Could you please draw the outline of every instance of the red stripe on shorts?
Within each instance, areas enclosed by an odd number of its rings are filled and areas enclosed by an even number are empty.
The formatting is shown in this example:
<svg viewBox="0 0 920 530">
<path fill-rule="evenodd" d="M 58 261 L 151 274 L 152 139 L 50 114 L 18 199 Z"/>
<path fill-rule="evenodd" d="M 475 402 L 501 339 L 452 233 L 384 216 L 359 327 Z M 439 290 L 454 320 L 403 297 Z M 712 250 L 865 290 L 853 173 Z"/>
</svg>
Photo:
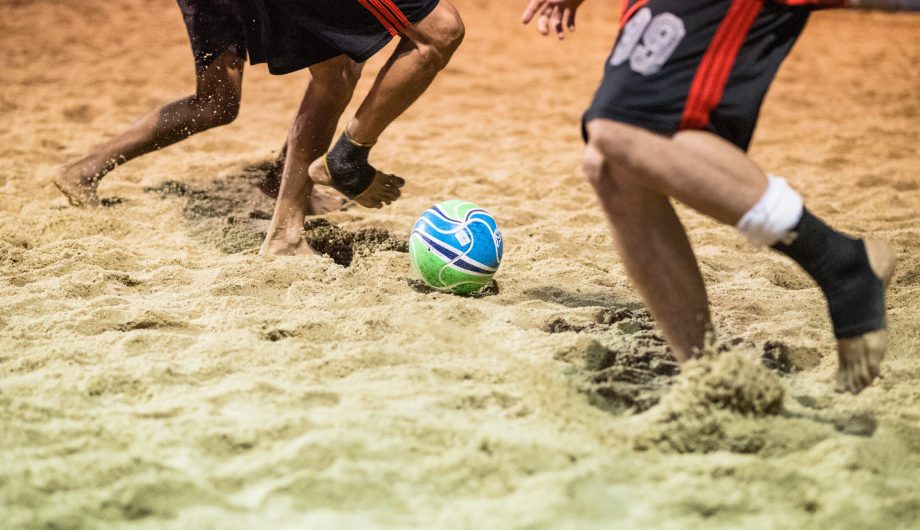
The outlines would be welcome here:
<svg viewBox="0 0 920 530">
<path fill-rule="evenodd" d="M 401 29 L 405 29 L 411 25 L 409 21 L 395 3 L 391 0 L 377 0 L 381 3 L 388 8 L 392 14 L 396 17 L 401 26 L 400 30 Z"/>
<path fill-rule="evenodd" d="M 710 113 L 721 101 L 725 87 L 739 52 L 750 29 L 762 8 L 764 0 L 733 0 L 723 20 L 717 30 L 694 76 L 685 106 L 679 129 L 703 129 L 708 125 Z"/>
<path fill-rule="evenodd" d="M 387 18 L 395 29 L 398 31 L 403 30 L 405 26 L 401 22 L 384 3 L 383 0 L 369 0 L 371 4 L 375 6 L 377 10 Z"/>
<path fill-rule="evenodd" d="M 395 24 L 394 25 L 395 20 L 390 18 L 393 15 L 389 15 L 385 10 L 381 11 L 374 2 L 374 0 L 358 0 L 361 5 L 377 18 L 377 19 L 387 30 L 391 36 L 396 36 L 400 33 Z"/>
</svg>

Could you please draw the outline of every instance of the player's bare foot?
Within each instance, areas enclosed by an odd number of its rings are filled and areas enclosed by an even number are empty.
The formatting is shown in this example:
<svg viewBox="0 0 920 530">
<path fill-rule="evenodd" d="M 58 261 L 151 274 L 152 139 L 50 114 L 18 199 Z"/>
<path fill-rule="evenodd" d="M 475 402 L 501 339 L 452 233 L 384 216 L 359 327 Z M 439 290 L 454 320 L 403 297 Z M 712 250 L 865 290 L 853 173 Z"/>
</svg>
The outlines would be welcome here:
<svg viewBox="0 0 920 530">
<path fill-rule="evenodd" d="M 880 372 L 881 364 L 887 350 L 888 338 L 887 329 L 878 329 L 855 337 L 838 339 L 838 348 L 839 364 L 837 378 L 837 391 L 857 394 L 870 385 Z M 864 242 L 869 264 L 873 272 L 886 288 L 895 272 L 896 256 L 893 248 L 885 242 L 876 240 L 865 240 Z M 868 304 L 876 301 L 867 301 Z M 884 297 L 884 289 L 881 296 Z"/>
<path fill-rule="evenodd" d="M 320 255 L 303 238 L 301 234 L 303 228 L 299 226 L 290 228 L 280 229 L 269 233 L 259 250 L 259 255 L 274 256 L 290 256 L 313 255 Z"/>
<path fill-rule="evenodd" d="M 52 180 L 54 184 L 65 196 L 70 204 L 76 207 L 97 207 L 101 205 L 97 192 L 99 179 L 96 174 L 87 174 L 83 170 L 84 164 L 78 162 L 61 166 L 56 169 Z"/>
<path fill-rule="evenodd" d="M 312 163 L 308 170 L 310 178 L 317 184 L 332 187 L 347 197 L 366 207 L 379 208 L 398 199 L 401 193 L 400 188 L 406 183 L 402 178 L 379 171 L 368 163 L 368 153 L 373 144 L 361 144 L 351 140 L 345 132 L 329 152 Z"/>
</svg>

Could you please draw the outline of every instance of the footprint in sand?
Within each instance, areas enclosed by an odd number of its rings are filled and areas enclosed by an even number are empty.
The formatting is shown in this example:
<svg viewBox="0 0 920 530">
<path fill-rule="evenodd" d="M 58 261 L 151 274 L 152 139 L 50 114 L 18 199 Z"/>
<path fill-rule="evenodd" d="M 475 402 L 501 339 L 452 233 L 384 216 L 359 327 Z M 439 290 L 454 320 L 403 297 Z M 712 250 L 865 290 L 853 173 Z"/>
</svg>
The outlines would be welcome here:
<svg viewBox="0 0 920 530">
<path fill-rule="evenodd" d="M 615 325 L 623 334 L 631 334 L 641 331 L 649 331 L 655 328 L 650 315 L 645 309 L 632 310 L 622 307 L 604 308 L 595 314 L 594 322 L 582 324 L 569 323 L 563 316 L 553 317 L 541 328 L 544 332 L 551 333 L 594 331 L 604 331 Z"/>
<path fill-rule="evenodd" d="M 353 231 L 343 229 L 322 218 L 314 218 L 306 220 L 304 227 L 306 241 L 317 251 L 330 257 L 338 264 L 346 267 L 350 266 L 356 254 L 386 251 L 408 252 L 408 240 L 397 237 L 382 229 L 376 228 L 363 228 Z"/>
</svg>

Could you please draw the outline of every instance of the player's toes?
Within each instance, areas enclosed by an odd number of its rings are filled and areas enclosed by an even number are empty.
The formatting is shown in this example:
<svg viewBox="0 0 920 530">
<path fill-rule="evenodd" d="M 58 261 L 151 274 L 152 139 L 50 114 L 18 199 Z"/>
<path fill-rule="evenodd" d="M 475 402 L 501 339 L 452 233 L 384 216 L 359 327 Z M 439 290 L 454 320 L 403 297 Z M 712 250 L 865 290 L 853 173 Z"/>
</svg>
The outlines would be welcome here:
<svg viewBox="0 0 920 530">
<path fill-rule="evenodd" d="M 844 369 L 839 369 L 837 373 L 835 391 L 839 393 L 843 393 L 849 390 L 848 378 L 848 374 Z"/>
<path fill-rule="evenodd" d="M 874 362 L 871 358 L 868 363 L 868 371 L 872 381 L 880 375 L 880 371 L 881 367 L 880 362 Z"/>
<path fill-rule="evenodd" d="M 405 180 L 401 178 L 394 175 L 384 174 L 382 173 L 378 175 L 379 181 L 383 187 L 398 190 L 405 185 Z"/>
<path fill-rule="evenodd" d="M 376 209 L 382 208 L 383 204 L 382 202 L 376 199 L 366 198 L 356 202 L 367 208 Z"/>
<path fill-rule="evenodd" d="M 389 201 L 394 201 L 400 197 L 401 193 L 399 189 L 387 186 L 382 189 L 380 196 L 385 199 Z"/>
<path fill-rule="evenodd" d="M 856 395 L 869 386 L 870 386 L 875 377 L 871 372 L 869 365 L 863 359 L 841 370 L 838 376 L 837 390 L 840 392 L 849 392 Z"/>
<path fill-rule="evenodd" d="M 860 392 L 866 388 L 871 385 L 873 378 L 869 373 L 867 367 L 865 370 L 857 373 L 855 379 L 855 388 L 852 393 L 856 394 Z"/>
<path fill-rule="evenodd" d="M 837 390 L 857 393 L 870 386 L 880 373 L 881 364 L 887 348 L 887 330 L 882 329 L 877 331 L 869 332 L 858 337 L 838 339 L 839 369 L 837 383 Z"/>
</svg>

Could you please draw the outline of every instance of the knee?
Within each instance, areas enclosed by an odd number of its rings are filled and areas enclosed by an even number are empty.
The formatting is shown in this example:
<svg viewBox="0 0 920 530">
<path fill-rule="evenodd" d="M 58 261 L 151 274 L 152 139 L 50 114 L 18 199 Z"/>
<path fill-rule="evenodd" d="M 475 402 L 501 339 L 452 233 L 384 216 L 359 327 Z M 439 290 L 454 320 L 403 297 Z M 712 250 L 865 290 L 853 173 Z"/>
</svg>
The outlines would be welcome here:
<svg viewBox="0 0 920 530">
<path fill-rule="evenodd" d="M 415 42 L 426 63 L 439 70 L 445 68 L 452 56 L 462 42 L 465 35 L 465 27 L 458 11 L 445 2 L 441 4 L 445 8 L 436 10 L 432 15 L 437 16 L 437 20 L 433 21 L 433 28 L 426 32 L 425 38 Z"/>
<path fill-rule="evenodd" d="M 634 147 L 628 138 L 620 138 L 613 135 L 590 134 L 588 143 L 583 156 L 582 163 L 583 171 L 586 179 L 599 193 L 603 191 L 610 192 L 625 188 L 631 178 L 630 174 L 631 156 L 630 152 Z"/>
<path fill-rule="evenodd" d="M 317 89 L 321 90 L 324 98 L 331 104 L 335 104 L 344 108 L 352 98 L 356 86 L 360 78 L 363 65 L 343 57 L 319 68 L 311 68 L 313 79 L 317 85 Z"/>
<path fill-rule="evenodd" d="M 226 58 L 220 58 L 199 75 L 198 84 L 194 98 L 201 120 L 200 126 L 206 129 L 229 124 L 237 118 L 240 110 L 241 92 L 241 67 L 228 64 Z"/>
<path fill-rule="evenodd" d="M 213 127 L 227 125 L 235 121 L 239 114 L 240 108 L 240 98 L 233 95 L 233 97 L 224 98 L 213 101 L 211 105 L 211 113 L 213 117 Z"/>
<path fill-rule="evenodd" d="M 583 156 L 582 165 L 585 178 L 592 186 L 611 220 L 617 222 L 622 218 L 628 218 L 630 212 L 640 205 L 642 193 L 629 168 L 629 156 L 630 143 L 626 141 L 618 142 L 614 137 L 591 135 Z"/>
<path fill-rule="evenodd" d="M 445 66 L 454 52 L 458 49 L 465 36 L 465 26 L 459 14 L 455 9 L 451 8 L 449 16 L 447 16 L 443 27 L 436 42 L 436 46 L 442 58 L 443 64 Z"/>
<path fill-rule="evenodd" d="M 597 190 L 604 185 L 605 178 L 605 159 L 603 154 L 593 142 L 590 142 L 585 149 L 582 160 L 582 167 L 584 175 L 589 184 Z"/>
<path fill-rule="evenodd" d="M 601 156 L 612 172 L 620 174 L 629 174 L 642 165 L 642 158 L 649 155 L 643 148 L 640 136 L 642 131 L 633 127 L 606 120 L 595 120 L 586 124 L 589 138 L 588 149 L 591 153 L 592 160 Z"/>
<path fill-rule="evenodd" d="M 199 90 L 194 97 L 194 103 L 198 110 L 198 116 L 197 125 L 203 130 L 226 125 L 233 122 L 239 115 L 241 97 L 239 93 L 231 88 L 227 88 L 223 90 Z"/>
<path fill-rule="evenodd" d="M 363 63 L 357 63 L 349 59 L 339 67 L 338 71 L 334 77 L 333 87 L 341 94 L 341 98 L 346 104 L 351 100 L 356 86 L 360 78 L 363 67 Z"/>
</svg>

